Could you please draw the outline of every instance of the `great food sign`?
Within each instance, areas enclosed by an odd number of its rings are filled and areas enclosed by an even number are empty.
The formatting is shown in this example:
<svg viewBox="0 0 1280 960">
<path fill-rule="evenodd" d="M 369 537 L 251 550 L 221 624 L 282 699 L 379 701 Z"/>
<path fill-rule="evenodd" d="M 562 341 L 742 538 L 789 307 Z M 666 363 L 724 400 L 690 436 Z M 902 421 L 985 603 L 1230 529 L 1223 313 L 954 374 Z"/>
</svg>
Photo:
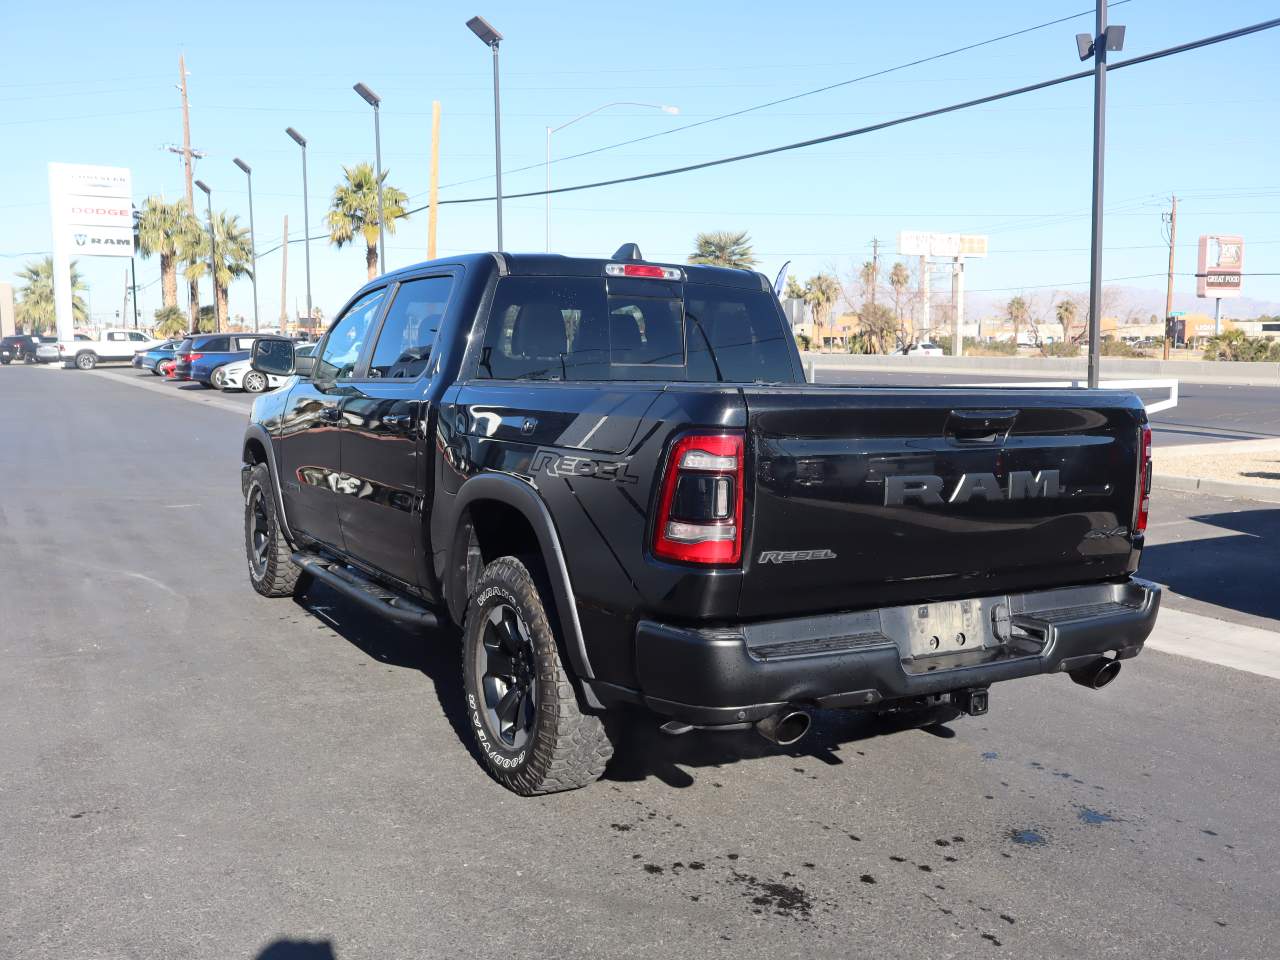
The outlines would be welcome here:
<svg viewBox="0 0 1280 960">
<path fill-rule="evenodd" d="M 131 174 L 129 168 L 51 163 L 49 167 L 50 197 L 55 243 L 71 256 L 131 257 L 133 252 Z"/>
<path fill-rule="evenodd" d="M 898 234 L 898 251 L 900 255 L 952 258 L 986 257 L 988 250 L 988 238 L 984 235 L 969 235 L 949 234 L 909 231 L 903 231 Z"/>
<path fill-rule="evenodd" d="M 1202 235 L 1199 239 L 1199 252 L 1197 272 L 1197 297 L 1217 299 L 1241 297 L 1244 237 L 1232 235 Z"/>
</svg>

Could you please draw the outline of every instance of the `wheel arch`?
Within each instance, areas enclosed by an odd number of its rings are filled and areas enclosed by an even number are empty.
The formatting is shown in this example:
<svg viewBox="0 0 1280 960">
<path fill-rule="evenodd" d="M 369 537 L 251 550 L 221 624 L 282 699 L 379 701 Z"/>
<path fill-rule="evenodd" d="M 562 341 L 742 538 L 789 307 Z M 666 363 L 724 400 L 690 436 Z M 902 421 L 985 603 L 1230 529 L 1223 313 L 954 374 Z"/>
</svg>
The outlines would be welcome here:
<svg viewBox="0 0 1280 960">
<path fill-rule="evenodd" d="M 261 424 L 250 423 L 246 429 L 242 447 L 242 462 L 245 466 L 246 471 L 256 464 L 265 463 L 270 474 L 273 495 L 280 524 L 287 540 L 292 544 L 296 542 L 291 530 L 284 508 L 281 486 L 274 453 L 274 448 L 267 430 Z"/>
<path fill-rule="evenodd" d="M 576 601 L 559 536 L 546 504 L 531 486 L 513 477 L 495 474 L 484 474 L 466 481 L 455 498 L 453 519 L 443 580 L 445 598 L 454 621 L 462 623 L 468 598 L 468 574 L 472 537 L 488 535 L 488 550 L 509 546 L 534 548 L 550 587 L 567 654 L 577 679 L 587 681 L 594 679 L 578 615 Z M 480 544 L 482 553 L 487 549 L 483 539 Z"/>
</svg>

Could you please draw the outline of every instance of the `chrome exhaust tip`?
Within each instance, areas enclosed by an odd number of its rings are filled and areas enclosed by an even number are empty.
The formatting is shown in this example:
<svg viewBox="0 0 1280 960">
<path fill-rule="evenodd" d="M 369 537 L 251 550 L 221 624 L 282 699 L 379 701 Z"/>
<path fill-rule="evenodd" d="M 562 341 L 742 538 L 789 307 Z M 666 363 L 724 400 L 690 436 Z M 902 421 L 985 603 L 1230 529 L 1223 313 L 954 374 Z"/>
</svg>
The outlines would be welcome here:
<svg viewBox="0 0 1280 960">
<path fill-rule="evenodd" d="M 810 715 L 804 711 L 782 711 L 762 719 L 756 723 L 756 731 L 765 739 L 779 746 L 790 746 L 803 739 L 810 729 L 811 723 Z"/>
<path fill-rule="evenodd" d="M 1070 672 L 1069 677 L 1076 683 L 1094 690 L 1101 689 L 1113 681 L 1120 672 L 1122 665 L 1119 660 L 1107 659 L 1103 658 L 1088 667 Z"/>
</svg>

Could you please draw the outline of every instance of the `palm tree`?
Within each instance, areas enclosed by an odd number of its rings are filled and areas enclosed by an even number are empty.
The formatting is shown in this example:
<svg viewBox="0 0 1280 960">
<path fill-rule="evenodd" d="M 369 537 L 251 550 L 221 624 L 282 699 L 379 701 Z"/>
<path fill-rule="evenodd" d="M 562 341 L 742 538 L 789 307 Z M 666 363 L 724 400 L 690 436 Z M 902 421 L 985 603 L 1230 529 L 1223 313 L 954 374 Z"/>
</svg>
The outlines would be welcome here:
<svg viewBox="0 0 1280 960">
<path fill-rule="evenodd" d="M 357 234 L 361 235 L 366 245 L 367 278 L 371 280 L 377 275 L 378 260 L 377 245 L 379 231 L 378 210 L 378 179 L 370 163 L 361 163 L 351 167 L 343 167 L 345 181 L 335 188 L 327 218 L 331 242 L 340 248 L 354 240 Z M 382 175 L 382 205 L 386 233 L 395 234 L 395 220 L 409 217 L 406 208 L 408 198 L 404 191 L 386 184 L 387 170 Z"/>
<path fill-rule="evenodd" d="M 159 255 L 162 286 L 162 302 L 165 307 L 177 306 L 177 262 L 180 252 L 180 239 L 183 233 L 190 229 L 191 214 L 182 202 L 167 203 L 159 196 L 149 196 L 143 205 L 138 225 L 139 241 L 139 250 L 144 258 Z"/>
<path fill-rule="evenodd" d="M 839 284 L 834 276 L 823 272 L 809 279 L 805 287 L 805 299 L 812 311 L 819 349 L 823 346 L 824 341 L 821 332 L 841 292 Z"/>
<path fill-rule="evenodd" d="M 188 329 L 187 321 L 184 313 L 175 304 L 162 307 L 154 312 L 154 330 L 156 336 L 172 339 L 182 338 Z"/>
<path fill-rule="evenodd" d="M 899 329 L 903 327 L 901 306 L 902 298 L 910 282 L 910 274 L 905 262 L 895 262 L 891 270 L 889 281 L 892 290 L 894 302 L 894 313 Z"/>
<path fill-rule="evenodd" d="M 753 253 L 749 233 L 745 231 L 715 231 L 698 233 L 695 238 L 695 250 L 687 259 L 687 263 L 712 265 L 742 269 L 749 269 L 759 262 Z"/>
<path fill-rule="evenodd" d="M 1055 310 L 1057 319 L 1062 327 L 1064 342 L 1075 342 L 1076 339 L 1071 332 L 1074 326 L 1078 313 L 1078 307 L 1074 300 L 1064 299 L 1057 304 Z"/>
<path fill-rule="evenodd" d="M 784 294 L 784 299 L 799 299 L 803 300 L 805 296 L 804 286 L 798 281 L 794 275 L 788 275 L 786 282 Z"/>
<path fill-rule="evenodd" d="M 16 319 L 19 325 L 31 333 L 57 330 L 52 257 L 45 257 L 29 263 L 17 273 L 23 284 L 19 291 L 20 299 L 16 306 Z M 88 320 L 88 311 L 84 299 L 79 295 L 88 289 L 73 260 L 70 267 L 71 278 L 73 322 L 83 324 Z"/>
<path fill-rule="evenodd" d="M 248 229 L 240 225 L 237 215 L 218 210 L 214 215 L 217 267 L 214 288 L 214 302 L 216 309 L 214 330 L 226 329 L 228 288 L 231 282 L 238 277 L 252 275 L 252 254 Z M 206 228 L 184 236 L 183 257 L 189 262 L 183 274 L 194 284 L 208 272 L 209 250 L 209 238 Z"/>
<path fill-rule="evenodd" d="M 1007 303 L 1006 314 L 1013 327 L 1013 337 L 1015 348 L 1018 342 L 1020 330 L 1029 320 L 1030 310 L 1025 298 L 1021 296 L 1016 296 Z"/>
<path fill-rule="evenodd" d="M 862 284 L 864 300 L 875 305 L 878 282 L 878 271 L 876 261 L 864 261 L 859 273 L 859 278 Z"/>
</svg>

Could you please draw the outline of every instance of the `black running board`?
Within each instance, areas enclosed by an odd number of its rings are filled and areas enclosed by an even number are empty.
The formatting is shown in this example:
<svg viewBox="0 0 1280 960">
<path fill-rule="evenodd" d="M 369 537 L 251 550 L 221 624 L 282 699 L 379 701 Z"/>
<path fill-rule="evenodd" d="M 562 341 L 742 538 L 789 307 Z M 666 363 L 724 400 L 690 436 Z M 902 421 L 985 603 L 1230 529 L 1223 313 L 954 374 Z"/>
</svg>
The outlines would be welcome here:
<svg viewBox="0 0 1280 960">
<path fill-rule="evenodd" d="M 327 585 L 346 597 L 357 602 L 382 615 L 410 625 L 429 628 L 439 626 L 439 618 L 435 613 L 402 594 L 397 592 L 351 568 L 313 553 L 296 552 L 291 555 L 292 562 L 306 573 Z"/>
</svg>

